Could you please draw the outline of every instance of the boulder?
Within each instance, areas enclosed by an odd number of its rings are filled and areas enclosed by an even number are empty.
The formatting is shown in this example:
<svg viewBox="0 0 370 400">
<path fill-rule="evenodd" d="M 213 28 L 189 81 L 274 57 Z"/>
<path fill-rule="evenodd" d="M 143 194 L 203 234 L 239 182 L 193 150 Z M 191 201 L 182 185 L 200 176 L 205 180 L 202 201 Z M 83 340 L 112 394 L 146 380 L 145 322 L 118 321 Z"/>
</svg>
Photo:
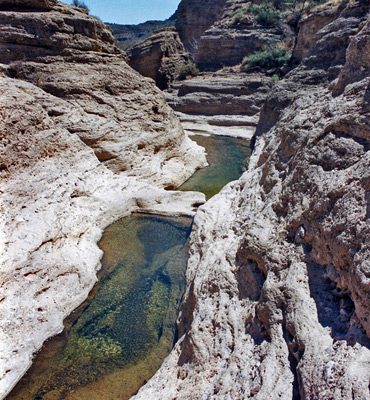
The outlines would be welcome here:
<svg viewBox="0 0 370 400">
<path fill-rule="evenodd" d="M 166 89 L 173 80 L 178 77 L 183 68 L 191 62 L 191 56 L 185 49 L 175 29 L 165 29 L 155 33 L 147 39 L 131 48 L 128 54 L 130 66 L 143 75 L 151 78 L 155 80 L 157 86 L 161 89 Z"/>
</svg>

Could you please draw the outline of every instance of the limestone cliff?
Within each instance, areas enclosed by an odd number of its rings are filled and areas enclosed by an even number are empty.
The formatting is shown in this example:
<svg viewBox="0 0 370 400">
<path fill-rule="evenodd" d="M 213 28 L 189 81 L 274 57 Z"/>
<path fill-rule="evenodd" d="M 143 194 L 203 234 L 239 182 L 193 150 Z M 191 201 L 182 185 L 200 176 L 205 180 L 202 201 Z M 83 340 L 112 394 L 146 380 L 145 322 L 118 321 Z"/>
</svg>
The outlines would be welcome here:
<svg viewBox="0 0 370 400">
<path fill-rule="evenodd" d="M 302 63 L 274 88 L 263 108 L 257 130 L 256 145 L 246 173 L 199 209 L 195 219 L 187 275 L 187 289 L 179 320 L 180 340 L 157 373 L 135 398 L 218 399 L 369 399 L 370 360 L 369 279 L 370 263 L 370 128 L 369 89 L 370 20 L 366 21 L 368 2 L 348 2 L 339 12 L 336 18 L 320 28 L 314 36 L 312 45 Z M 336 54 L 329 52 L 336 47 Z"/>
<path fill-rule="evenodd" d="M 291 48 L 294 43 L 294 39 L 295 35 L 291 27 L 286 22 L 284 18 L 271 25 L 257 22 L 250 8 L 253 7 L 253 2 L 243 0 L 239 0 L 234 2 L 228 2 L 224 8 L 222 15 L 207 30 L 203 32 L 199 42 L 199 46 L 195 58 L 197 65 L 203 70 L 211 70 L 218 69 L 224 66 L 236 65 L 241 63 L 245 57 L 250 55 L 257 51 L 261 51 L 265 46 L 279 43 L 283 43 L 286 48 Z"/>
<path fill-rule="evenodd" d="M 163 187 L 176 187 L 205 162 L 203 151 L 184 134 L 179 122 L 159 91 L 150 80 L 142 77 L 126 64 L 124 55 L 114 47 L 112 34 L 103 24 L 80 9 L 51 0 L 1 0 L 0 5 L 0 54 L 2 63 L 0 67 L 0 222 L 0 275 L 0 398 L 4 397 L 30 365 L 33 355 L 47 338 L 61 331 L 64 318 L 85 299 L 95 282 L 101 253 L 96 244 L 105 226 L 122 216 L 136 210 L 155 210 L 159 212 L 193 213 L 193 205 L 204 202 L 204 195 L 163 191 Z"/>
</svg>

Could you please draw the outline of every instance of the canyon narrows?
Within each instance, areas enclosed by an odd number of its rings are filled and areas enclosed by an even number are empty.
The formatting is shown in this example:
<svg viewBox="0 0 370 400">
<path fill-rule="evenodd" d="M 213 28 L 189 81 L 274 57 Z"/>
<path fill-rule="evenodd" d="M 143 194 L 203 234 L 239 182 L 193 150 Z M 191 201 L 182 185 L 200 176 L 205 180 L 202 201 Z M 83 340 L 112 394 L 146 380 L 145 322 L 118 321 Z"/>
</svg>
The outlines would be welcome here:
<svg viewBox="0 0 370 400">
<path fill-rule="evenodd" d="M 165 191 L 164 187 L 176 187 L 206 163 L 203 150 L 185 135 L 179 122 L 154 84 L 131 69 L 125 62 L 125 57 L 113 44 L 113 37 L 105 25 L 82 10 L 53 0 L 0 1 L 0 51 L 2 63 L 0 80 L 1 188 L 1 284 L 0 307 L 0 397 L 4 397 L 30 366 L 33 355 L 46 339 L 63 330 L 63 319 L 85 299 L 96 281 L 102 253 L 96 245 L 105 227 L 119 218 L 136 211 L 143 211 L 193 215 L 195 206 L 205 201 L 202 194 Z"/>
<path fill-rule="evenodd" d="M 190 240 L 185 292 L 177 322 L 179 340 L 158 371 L 137 394 L 134 399 L 320 399 L 370 399 L 370 296 L 370 25 L 368 0 L 296 2 L 296 9 L 287 0 L 270 3 L 241 0 L 181 0 L 174 27 L 157 33 L 136 46 L 138 57 L 147 57 L 144 66 L 161 73 L 157 84 L 167 88 L 162 95 L 151 80 L 143 77 L 127 66 L 126 56 L 114 47 L 112 34 L 103 24 L 80 9 L 50 0 L 0 0 L 0 71 L 1 195 L 0 394 L 4 397 L 29 366 L 33 355 L 45 339 L 61 331 L 63 318 L 85 299 L 95 282 L 102 254 L 96 244 L 106 226 L 135 211 L 195 216 Z M 206 200 L 201 193 L 172 191 L 206 163 L 203 150 L 185 135 L 178 119 L 187 130 L 220 133 L 253 138 L 253 152 L 243 175 L 197 209 Z M 134 64 L 140 70 L 144 63 Z"/>
<path fill-rule="evenodd" d="M 65 320 L 63 332 L 46 343 L 34 359 L 32 367 L 6 399 L 13 400 L 35 399 L 52 397 L 65 400 L 104 399 L 128 399 L 134 394 L 152 377 L 171 350 L 176 339 L 176 322 L 179 305 L 185 289 L 185 273 L 188 257 L 188 239 L 192 225 L 192 217 L 178 217 L 136 213 L 119 220 L 106 228 L 98 245 L 104 252 L 101 269 L 98 274 L 99 281 L 92 290 L 87 300 Z M 197 190 L 209 197 L 218 191 L 228 182 L 238 178 L 246 167 L 250 151 L 249 143 L 235 138 L 203 136 L 196 135 L 197 141 L 206 148 L 209 166 L 196 172 L 179 190 Z"/>
</svg>

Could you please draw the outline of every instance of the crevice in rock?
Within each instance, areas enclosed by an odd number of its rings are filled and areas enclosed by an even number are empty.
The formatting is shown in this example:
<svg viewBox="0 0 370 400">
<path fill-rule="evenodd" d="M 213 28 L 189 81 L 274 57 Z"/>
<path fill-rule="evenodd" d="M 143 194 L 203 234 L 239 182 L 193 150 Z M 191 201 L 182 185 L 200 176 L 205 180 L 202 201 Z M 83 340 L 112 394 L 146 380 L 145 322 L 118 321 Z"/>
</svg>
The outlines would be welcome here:
<svg viewBox="0 0 370 400">
<path fill-rule="evenodd" d="M 103 163 L 109 161 L 113 160 L 119 157 L 117 156 L 119 155 L 113 154 L 111 152 L 101 149 L 93 149 L 95 154 L 99 161 Z"/>
<path fill-rule="evenodd" d="M 294 338 L 289 332 L 286 328 L 285 322 L 282 327 L 283 331 L 283 335 L 286 342 L 289 350 L 288 359 L 290 366 L 292 372 L 294 377 L 292 392 L 292 400 L 301 400 L 300 389 L 300 385 L 298 369 L 298 365 L 301 355 L 297 348 L 297 344 L 294 339 Z M 298 361 L 297 359 L 298 356 Z"/>
<path fill-rule="evenodd" d="M 39 250 L 40 250 L 41 247 L 48 243 L 55 243 L 53 242 L 57 239 L 51 239 L 44 241 L 33 251 L 36 252 Z"/>
<path fill-rule="evenodd" d="M 331 328 L 331 335 L 334 341 L 341 340 L 347 341 L 348 345 L 353 346 L 357 343 L 370 349 L 370 340 L 367 336 L 364 330 L 360 324 L 356 315 L 355 306 L 352 300 L 350 292 L 346 289 L 341 288 L 333 281 L 329 278 L 326 267 L 310 261 L 307 265 L 309 280 L 310 293 L 316 304 L 319 322 L 322 326 Z"/>
<path fill-rule="evenodd" d="M 329 125 L 325 130 L 323 134 L 319 137 L 317 141 L 321 140 L 329 134 L 333 134 L 338 139 L 343 138 L 347 139 L 351 139 L 353 140 L 363 147 L 365 151 L 369 151 L 370 149 L 370 143 L 366 140 L 362 138 L 349 134 L 346 132 L 342 131 L 338 131 L 338 129 L 333 129 L 336 128 L 331 125 Z"/>
<path fill-rule="evenodd" d="M 251 258 L 249 258 L 240 264 L 238 269 L 236 273 L 236 278 L 238 282 L 239 299 L 243 299 L 247 298 L 253 301 L 257 301 L 259 299 L 263 285 L 266 279 L 263 273 L 260 269 L 257 262 Z"/>
<path fill-rule="evenodd" d="M 271 340 L 266 329 L 263 324 L 258 318 L 254 318 L 252 322 L 248 322 L 246 325 L 246 333 L 248 333 L 251 337 L 254 343 L 254 345 L 258 346 L 262 344 L 264 341 L 268 342 L 272 341 Z"/>
<path fill-rule="evenodd" d="M 181 366 L 187 363 L 192 359 L 193 353 L 193 347 L 190 341 L 191 332 L 188 331 L 192 324 L 193 320 L 193 313 L 195 308 L 196 302 L 196 297 L 194 293 L 194 282 L 192 282 L 189 289 L 189 293 L 187 298 L 184 303 L 181 298 L 180 314 L 180 318 L 177 324 L 176 331 L 177 336 L 180 337 L 185 334 L 184 340 L 180 343 L 181 353 L 179 357 L 178 365 Z"/>
</svg>

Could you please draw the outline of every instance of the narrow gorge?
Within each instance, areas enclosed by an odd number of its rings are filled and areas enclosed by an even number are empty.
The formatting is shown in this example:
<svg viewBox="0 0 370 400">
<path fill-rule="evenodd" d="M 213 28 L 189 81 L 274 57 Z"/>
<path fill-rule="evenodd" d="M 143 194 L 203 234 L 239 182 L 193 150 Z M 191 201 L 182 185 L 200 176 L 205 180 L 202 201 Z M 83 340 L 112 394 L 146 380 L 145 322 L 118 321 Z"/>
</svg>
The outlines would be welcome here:
<svg viewBox="0 0 370 400">
<path fill-rule="evenodd" d="M 0 398 L 60 400 L 129 398 L 145 383 L 132 399 L 282 399 L 329 400 L 370 399 L 370 102 L 370 25 L 368 0 L 270 2 L 236 0 L 182 0 L 171 25 L 131 47 L 126 54 L 114 46 L 114 38 L 109 28 L 83 9 L 52 0 L 0 0 L 0 138 L 1 251 L 0 328 Z M 73 340 L 62 357 L 67 362 L 53 377 L 61 387 L 46 386 L 31 393 L 15 387 L 46 340 L 64 330 Z M 142 366 L 123 375 L 114 368 L 105 378 L 105 393 L 96 383 L 102 379 L 103 361 L 122 366 L 135 352 Z M 92 333 L 101 331 L 95 320 L 100 319 L 111 340 L 104 343 Z M 41 364 L 41 378 L 24 377 L 38 384 L 49 369 L 48 352 Z M 151 345 L 156 346 L 151 359 L 143 358 L 141 351 Z M 155 359 L 155 367 L 144 377 L 143 370 Z M 96 359 L 80 355 L 85 345 Z M 178 286 L 169 287 L 176 274 L 180 276 Z"/>
</svg>

